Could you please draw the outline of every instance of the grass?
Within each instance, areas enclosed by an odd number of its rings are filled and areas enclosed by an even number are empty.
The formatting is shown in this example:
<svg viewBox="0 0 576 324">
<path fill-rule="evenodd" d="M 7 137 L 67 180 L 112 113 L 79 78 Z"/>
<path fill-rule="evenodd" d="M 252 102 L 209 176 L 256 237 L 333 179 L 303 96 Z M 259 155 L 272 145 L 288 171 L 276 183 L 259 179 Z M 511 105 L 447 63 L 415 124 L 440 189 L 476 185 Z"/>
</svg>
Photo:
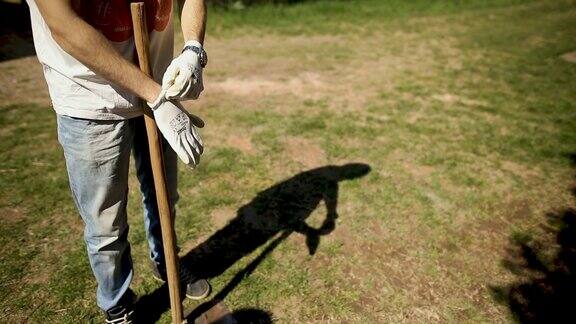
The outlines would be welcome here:
<svg viewBox="0 0 576 324">
<path fill-rule="evenodd" d="M 363 31 L 368 27 L 377 27 L 385 21 L 395 20 L 416 16 L 452 14 L 466 10 L 490 9 L 517 4 L 526 3 L 526 1 L 518 0 L 461 1 L 451 0 L 438 0 L 428 1 L 422 0 L 410 1 L 394 0 L 385 2 L 377 0 L 321 0 L 317 1 L 303 1 L 288 5 L 272 5 L 254 6 L 242 10 L 218 7 L 211 8 L 216 16 L 210 20 L 209 31 L 214 34 L 225 36 L 242 34 L 248 30 L 253 33 L 262 34 L 273 32 L 288 35 L 315 34 L 319 33 L 330 34 Z"/>
<path fill-rule="evenodd" d="M 566 223 L 556 222 L 543 234 L 550 213 L 574 206 L 572 157 L 576 151 L 575 93 L 570 85 L 576 81 L 576 66 L 559 59 L 560 54 L 575 50 L 573 40 L 576 34 L 574 1 L 316 1 L 287 6 L 265 6 L 239 10 L 212 9 L 207 44 L 210 56 L 205 95 L 192 108 L 207 121 L 203 134 L 208 148 L 197 171 L 180 169 L 180 199 L 176 228 L 183 255 L 200 244 L 214 242 L 219 229 L 232 227 L 248 208 L 271 202 L 258 194 L 307 170 L 327 165 L 363 162 L 372 168 L 366 176 L 339 183 L 336 230 L 321 237 L 318 249 L 312 256 L 305 236 L 295 232 L 284 239 L 279 232 L 260 243 L 256 237 L 243 243 L 255 247 L 211 277 L 215 293 L 226 291 L 224 302 L 233 311 L 269 316 L 280 322 L 508 322 L 525 318 L 514 306 L 514 287 L 531 278 L 520 275 L 530 268 L 522 263 L 511 271 L 506 260 L 521 246 L 539 246 L 538 254 L 553 274 L 559 247 L 555 235 L 566 230 Z M 45 103 L 27 101 L 23 95 L 21 100 L 0 100 L 0 243 L 6 252 L 0 256 L 0 322 L 81 322 L 102 320 L 94 300 L 95 288 L 82 241 L 82 225 L 70 198 L 62 153 L 56 138 L 55 116 Z M 129 212 L 136 277 L 132 286 L 141 297 L 152 294 L 159 288 L 147 270 L 147 250 L 135 177 L 131 174 Z M 18 76 L 19 67 L 32 61 L 26 59 L 0 62 L 0 71 L 28 80 L 42 77 L 38 73 Z M 322 227 L 328 207 L 322 201 L 305 221 L 314 228 Z M 270 209 L 279 212 L 303 201 L 296 201 Z M 162 313 L 159 322 L 169 323 L 168 312 Z M 211 255 L 217 264 L 224 255 Z M 199 304 L 186 302 L 189 311 Z"/>
</svg>

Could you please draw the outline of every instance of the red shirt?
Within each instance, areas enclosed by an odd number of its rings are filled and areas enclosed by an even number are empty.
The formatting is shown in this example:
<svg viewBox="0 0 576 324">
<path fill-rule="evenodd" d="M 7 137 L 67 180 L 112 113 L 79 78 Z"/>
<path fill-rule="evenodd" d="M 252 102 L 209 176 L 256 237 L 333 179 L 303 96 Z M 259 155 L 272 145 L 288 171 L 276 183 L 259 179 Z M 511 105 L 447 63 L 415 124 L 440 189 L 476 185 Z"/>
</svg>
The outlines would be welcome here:
<svg viewBox="0 0 576 324">
<path fill-rule="evenodd" d="M 130 8 L 130 2 L 144 2 L 146 11 L 148 31 L 163 31 L 169 22 L 172 11 L 172 0 L 141 0 L 137 1 L 123 0 L 73 0 L 73 6 L 76 12 L 87 22 L 95 28 L 101 31 L 110 41 L 117 42 L 122 42 L 127 40 L 133 35 Z"/>
</svg>

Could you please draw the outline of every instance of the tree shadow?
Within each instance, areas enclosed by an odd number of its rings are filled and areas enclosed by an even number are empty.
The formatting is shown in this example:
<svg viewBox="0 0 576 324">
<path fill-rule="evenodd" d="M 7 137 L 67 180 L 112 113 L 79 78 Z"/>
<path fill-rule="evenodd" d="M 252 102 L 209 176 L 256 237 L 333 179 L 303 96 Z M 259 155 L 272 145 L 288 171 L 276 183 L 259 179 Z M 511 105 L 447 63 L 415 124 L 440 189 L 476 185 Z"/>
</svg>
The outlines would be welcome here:
<svg viewBox="0 0 576 324">
<path fill-rule="evenodd" d="M 22 0 L 22 3 L 16 3 L 0 1 L 0 62 L 27 56 L 35 55 L 35 51 L 33 43 L 29 13 L 27 4 Z"/>
<path fill-rule="evenodd" d="M 522 323 L 576 323 L 576 310 L 574 309 L 576 297 L 576 210 L 568 208 L 557 212 L 548 213 L 546 221 L 538 238 L 533 239 L 529 237 L 522 236 L 512 239 L 512 247 L 509 255 L 503 263 L 506 268 L 519 279 L 516 282 L 507 286 L 499 287 L 492 287 L 492 294 L 496 300 L 507 305 L 517 320 Z M 571 155 L 572 163 L 576 165 L 576 155 Z M 572 191 L 576 196 L 576 187 Z"/>
<path fill-rule="evenodd" d="M 181 259 L 183 266 L 187 266 L 196 277 L 210 279 L 220 275 L 239 260 L 263 245 L 267 245 L 245 268 L 241 270 L 210 300 L 200 305 L 187 316 L 190 322 L 225 299 L 238 285 L 241 281 L 252 273 L 264 259 L 292 234 L 296 232 L 306 236 L 307 251 L 311 256 L 316 253 L 322 236 L 330 234 L 334 229 L 338 215 L 337 210 L 339 182 L 362 177 L 370 172 L 370 166 L 362 163 L 351 163 L 340 166 L 330 165 L 302 172 L 261 192 L 251 201 L 238 209 L 236 217 L 206 240 L 185 254 Z M 155 321 L 169 306 L 167 289 L 165 285 L 150 294 L 140 298 L 137 306 L 147 319 Z M 306 220 L 322 202 L 326 205 L 327 213 L 322 225 L 316 228 L 307 225 Z"/>
</svg>

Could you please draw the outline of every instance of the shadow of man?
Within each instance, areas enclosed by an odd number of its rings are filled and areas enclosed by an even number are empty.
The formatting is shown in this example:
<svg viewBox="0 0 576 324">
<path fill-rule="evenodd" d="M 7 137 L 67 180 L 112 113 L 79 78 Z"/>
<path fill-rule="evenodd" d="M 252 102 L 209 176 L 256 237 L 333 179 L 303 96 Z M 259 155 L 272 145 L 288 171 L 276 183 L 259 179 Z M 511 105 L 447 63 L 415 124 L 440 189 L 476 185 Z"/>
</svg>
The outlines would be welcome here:
<svg viewBox="0 0 576 324">
<path fill-rule="evenodd" d="M 191 270 L 197 277 L 210 278 L 218 276 L 240 259 L 249 254 L 279 233 L 283 233 L 285 237 L 294 232 L 305 235 L 308 250 L 311 256 L 316 252 L 321 236 L 331 233 L 335 227 L 335 222 L 338 216 L 337 210 L 339 182 L 364 176 L 371 170 L 367 164 L 353 163 L 340 166 L 325 166 L 300 173 L 261 192 L 251 201 L 239 209 L 235 218 L 205 241 L 190 251 L 182 258 L 183 264 L 193 266 Z M 323 200 L 327 210 L 327 216 L 319 228 L 314 228 L 308 225 L 305 221 Z"/>
<path fill-rule="evenodd" d="M 305 171 L 279 183 L 259 193 L 252 201 L 238 209 L 236 217 L 206 240 L 188 252 L 181 258 L 182 266 L 186 266 L 196 277 L 209 279 L 220 275 L 236 262 L 263 245 L 268 244 L 264 250 L 232 278 L 230 282 L 209 301 L 196 308 L 188 317 L 190 322 L 219 303 L 245 278 L 252 273 L 264 258 L 294 232 L 305 235 L 307 248 L 310 255 L 315 254 L 319 245 L 321 236 L 331 233 L 335 227 L 335 222 L 338 217 L 337 209 L 339 186 L 339 182 L 363 177 L 371 171 L 370 165 L 359 163 L 350 163 L 341 166 L 331 165 Z M 167 290 L 165 285 L 151 294 L 143 297 L 139 300 L 140 308 L 145 312 L 148 319 L 158 318 L 169 306 L 166 296 Z M 319 228 L 310 227 L 305 221 L 321 203 L 325 203 L 327 211 L 326 217 Z"/>
</svg>

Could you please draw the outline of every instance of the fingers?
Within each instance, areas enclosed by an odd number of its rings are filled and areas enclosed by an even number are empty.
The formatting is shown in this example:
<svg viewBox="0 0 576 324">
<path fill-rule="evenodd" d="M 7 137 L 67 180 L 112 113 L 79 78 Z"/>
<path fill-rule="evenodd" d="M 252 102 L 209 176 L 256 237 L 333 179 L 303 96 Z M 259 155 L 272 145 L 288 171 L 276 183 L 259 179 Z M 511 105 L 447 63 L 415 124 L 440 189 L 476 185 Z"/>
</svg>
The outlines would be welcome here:
<svg viewBox="0 0 576 324">
<path fill-rule="evenodd" d="M 165 72 L 162 79 L 162 88 L 166 89 L 173 85 L 174 81 L 176 78 L 178 74 L 178 66 L 173 63 L 168 66 L 168 67 Z"/>
<path fill-rule="evenodd" d="M 175 98 L 181 96 L 183 90 L 188 86 L 188 82 L 192 76 L 192 71 L 184 66 L 172 63 L 168 68 L 164 74 L 162 82 L 162 87 L 168 89 L 166 93 L 166 98 L 169 99 Z"/>
<path fill-rule="evenodd" d="M 196 127 L 191 126 L 191 134 L 190 134 L 193 138 L 198 144 L 198 153 L 201 154 L 203 153 L 203 147 L 204 147 L 202 139 L 199 133 L 195 128 Z"/>
<path fill-rule="evenodd" d="M 199 117 L 193 114 L 189 113 L 188 114 L 188 115 L 190 118 L 192 125 L 199 128 L 203 128 L 205 125 L 204 121 Z"/>
<path fill-rule="evenodd" d="M 175 89 L 179 92 L 186 87 L 192 76 L 192 70 L 189 69 L 185 67 L 181 67 L 178 71 L 178 73 L 171 88 Z"/>
<path fill-rule="evenodd" d="M 193 80 L 188 80 L 184 88 L 179 92 L 179 96 L 182 98 L 188 97 L 188 95 L 187 95 L 190 91 L 190 89 L 194 87 L 194 83 Z"/>
<path fill-rule="evenodd" d="M 179 137 L 182 144 L 182 146 L 186 151 L 187 155 L 189 156 L 190 161 L 191 162 L 186 164 L 190 166 L 190 167 L 195 168 L 199 161 L 197 160 L 189 141 L 188 140 L 185 136 L 185 135 Z"/>
<path fill-rule="evenodd" d="M 192 99 L 198 99 L 200 94 L 204 89 L 202 80 L 201 71 L 199 77 L 189 71 L 183 70 L 178 70 L 177 74 L 173 81 L 167 80 L 165 83 L 163 80 L 163 86 L 166 90 L 165 98 L 169 100 L 175 99 L 179 100 Z"/>
<path fill-rule="evenodd" d="M 170 100 L 177 99 L 177 100 L 180 99 L 180 95 L 181 89 L 178 88 L 174 85 L 173 85 L 169 87 L 166 92 L 166 99 Z"/>
<path fill-rule="evenodd" d="M 192 152 L 197 162 L 196 165 L 199 163 L 201 154 L 202 154 L 203 149 L 199 143 L 193 136 L 191 133 L 187 133 L 189 134 L 186 134 L 187 139 L 191 144 L 192 150 L 193 148 Z"/>
<path fill-rule="evenodd" d="M 197 148 L 197 152 L 201 155 L 203 152 L 203 148 L 204 144 L 199 132 L 194 125 L 199 124 L 203 127 L 205 122 L 197 116 L 190 113 L 184 108 L 180 102 L 175 102 L 174 104 L 189 117 L 190 125 L 189 124 L 190 130 L 189 135 L 191 139 L 190 143 L 193 143 L 195 148 Z"/>
<path fill-rule="evenodd" d="M 202 69 L 200 65 L 199 58 L 197 54 L 190 51 L 186 51 L 174 59 L 168 67 L 163 76 L 162 87 L 168 89 L 166 96 L 167 99 L 177 99 L 181 100 L 190 99 L 197 99 L 203 88 L 199 88 L 197 84 L 202 82 Z"/>
<path fill-rule="evenodd" d="M 184 142 L 183 144 L 180 138 L 178 140 L 178 144 L 174 146 L 173 147 L 174 151 L 176 152 L 178 156 L 186 165 L 190 165 L 191 161 L 190 156 L 191 156 L 185 149 L 186 146 Z"/>
<path fill-rule="evenodd" d="M 202 91 L 204 90 L 202 76 L 202 71 L 198 69 L 194 75 L 196 76 L 194 87 L 191 92 L 191 93 L 188 94 L 189 97 L 194 99 L 198 99 Z"/>
<path fill-rule="evenodd" d="M 194 168 L 198 165 L 199 161 L 199 154 L 197 154 L 196 149 L 193 147 L 197 144 L 194 141 L 189 138 L 187 133 L 182 133 L 179 137 L 182 142 L 182 146 L 184 147 L 186 151 L 189 156 L 192 163 L 188 164 L 193 168 Z"/>
<path fill-rule="evenodd" d="M 181 144 L 184 148 L 190 159 L 190 163 L 187 164 L 193 168 L 199 164 L 200 156 L 200 151 L 198 148 L 198 143 L 190 136 L 190 132 L 186 130 L 178 134 L 178 139 Z M 193 128 L 188 119 L 188 127 Z M 186 111 L 179 105 L 177 106 L 184 112 Z"/>
<path fill-rule="evenodd" d="M 193 86 L 192 82 L 188 81 L 183 84 L 178 84 L 175 82 L 180 82 L 175 80 L 173 84 L 168 88 L 166 94 L 166 98 L 170 100 L 173 99 L 182 100 L 189 96 L 186 94 L 189 92 L 191 88 L 193 89 L 194 84 Z M 177 80 L 180 76 L 180 73 L 177 77 Z"/>
<path fill-rule="evenodd" d="M 166 98 L 170 100 L 173 99 L 183 100 L 188 99 L 198 99 L 199 95 L 204 89 L 201 75 L 197 78 L 195 74 L 193 74 L 180 70 L 172 84 L 166 82 L 167 86 Z M 192 76 L 186 80 L 186 75 Z M 163 82 L 163 87 L 165 86 Z"/>
<path fill-rule="evenodd" d="M 186 111 L 178 102 L 167 101 L 160 107 L 154 111 L 154 117 L 159 130 L 181 160 L 187 165 L 194 168 L 198 165 L 203 149 L 201 140 L 198 132 L 191 123 Z"/>
</svg>

